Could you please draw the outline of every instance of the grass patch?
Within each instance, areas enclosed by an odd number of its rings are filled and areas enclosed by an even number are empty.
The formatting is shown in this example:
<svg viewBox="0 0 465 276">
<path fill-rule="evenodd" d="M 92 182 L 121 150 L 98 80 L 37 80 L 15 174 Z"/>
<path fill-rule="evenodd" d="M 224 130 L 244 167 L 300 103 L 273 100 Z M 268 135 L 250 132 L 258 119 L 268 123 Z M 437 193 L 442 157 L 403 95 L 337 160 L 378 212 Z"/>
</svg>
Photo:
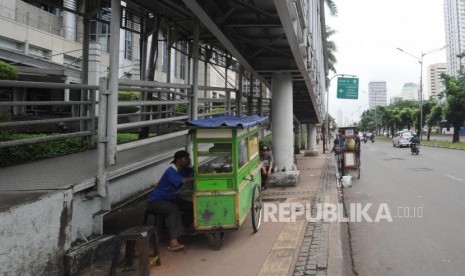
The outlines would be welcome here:
<svg viewBox="0 0 465 276">
<path fill-rule="evenodd" d="M 423 141 L 422 140 L 421 145 L 427 146 L 431 146 L 449 148 L 460 149 L 465 150 L 465 142 L 451 143 L 453 142 L 447 141 L 443 141 L 432 140 L 428 141 Z"/>
</svg>

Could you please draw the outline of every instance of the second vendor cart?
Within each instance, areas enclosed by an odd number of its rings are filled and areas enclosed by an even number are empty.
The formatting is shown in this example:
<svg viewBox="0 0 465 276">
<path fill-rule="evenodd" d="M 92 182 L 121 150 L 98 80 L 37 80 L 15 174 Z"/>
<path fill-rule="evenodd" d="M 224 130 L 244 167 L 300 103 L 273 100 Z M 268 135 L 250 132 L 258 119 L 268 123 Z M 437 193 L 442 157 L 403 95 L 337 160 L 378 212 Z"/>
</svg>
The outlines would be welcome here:
<svg viewBox="0 0 465 276">
<path fill-rule="evenodd" d="M 351 171 L 355 171 L 358 179 L 360 179 L 361 168 L 360 167 L 360 157 L 355 148 L 355 142 L 356 134 L 357 127 L 341 127 L 337 130 L 343 135 L 344 139 L 343 147 L 338 149 L 338 155 L 337 153 L 338 161 L 338 167 L 340 174 L 341 179 L 346 172 Z"/>
<path fill-rule="evenodd" d="M 223 236 L 226 231 L 237 229 L 242 225 L 248 214 L 251 210 L 251 220 L 254 233 L 258 231 L 260 226 L 262 209 L 260 164 L 259 153 L 259 132 L 258 125 L 268 119 L 257 116 L 250 116 L 238 117 L 230 115 L 198 120 L 188 122 L 193 138 L 193 163 L 195 175 L 193 199 L 194 215 L 194 227 L 197 233 L 205 233 L 216 249 L 221 247 Z"/>
</svg>

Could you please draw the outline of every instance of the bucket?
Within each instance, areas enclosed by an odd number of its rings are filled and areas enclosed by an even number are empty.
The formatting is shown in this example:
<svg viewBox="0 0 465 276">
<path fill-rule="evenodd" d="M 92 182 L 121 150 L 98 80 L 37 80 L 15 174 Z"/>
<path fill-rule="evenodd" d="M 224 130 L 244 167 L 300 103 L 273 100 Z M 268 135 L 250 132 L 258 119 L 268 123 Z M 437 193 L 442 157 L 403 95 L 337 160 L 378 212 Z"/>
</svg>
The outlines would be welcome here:
<svg viewBox="0 0 465 276">
<path fill-rule="evenodd" d="M 352 186 L 352 180 L 351 182 L 352 176 L 343 176 L 342 179 L 342 183 L 343 187 L 347 187 L 351 188 Z"/>
</svg>

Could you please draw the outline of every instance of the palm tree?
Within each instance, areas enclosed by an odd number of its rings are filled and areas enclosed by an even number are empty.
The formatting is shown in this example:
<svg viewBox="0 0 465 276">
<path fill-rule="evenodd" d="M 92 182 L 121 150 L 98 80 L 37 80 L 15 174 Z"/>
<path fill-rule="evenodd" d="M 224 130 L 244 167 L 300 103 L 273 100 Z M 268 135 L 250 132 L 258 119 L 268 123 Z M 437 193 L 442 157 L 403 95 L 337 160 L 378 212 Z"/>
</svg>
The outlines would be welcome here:
<svg viewBox="0 0 465 276">
<path fill-rule="evenodd" d="M 329 9 L 330 13 L 332 16 L 336 16 L 337 14 L 337 7 L 333 0 L 325 0 L 325 2 Z"/>
<path fill-rule="evenodd" d="M 331 71 L 335 73 L 336 73 L 336 70 L 334 65 L 337 63 L 337 60 L 335 56 L 335 52 L 337 52 L 337 47 L 334 41 L 332 41 L 328 40 L 328 38 L 336 33 L 336 31 L 331 28 L 332 27 L 326 26 L 326 33 L 327 45 L 326 43 L 327 48 L 328 68 Z"/>
<path fill-rule="evenodd" d="M 328 89 L 330 84 L 330 80 L 328 76 L 329 71 L 336 73 L 335 65 L 337 62 L 335 55 L 335 53 L 337 50 L 336 44 L 332 41 L 329 41 L 328 38 L 336 32 L 325 24 L 324 16 L 324 12 L 320 13 L 322 26 L 325 26 L 324 42 L 323 42 L 325 49 L 327 61 L 326 82 L 326 88 Z M 324 2 L 328 8 L 331 15 L 336 17 L 337 13 L 337 8 L 335 2 L 332 0 L 319 0 L 322 6 Z"/>
<path fill-rule="evenodd" d="M 432 107 L 431 111 L 426 117 L 426 123 L 428 126 L 427 141 L 431 140 L 430 139 L 431 132 L 432 128 L 432 126 L 439 124 L 439 123 L 442 119 L 443 113 L 443 105 L 441 104 L 437 104 Z"/>
</svg>

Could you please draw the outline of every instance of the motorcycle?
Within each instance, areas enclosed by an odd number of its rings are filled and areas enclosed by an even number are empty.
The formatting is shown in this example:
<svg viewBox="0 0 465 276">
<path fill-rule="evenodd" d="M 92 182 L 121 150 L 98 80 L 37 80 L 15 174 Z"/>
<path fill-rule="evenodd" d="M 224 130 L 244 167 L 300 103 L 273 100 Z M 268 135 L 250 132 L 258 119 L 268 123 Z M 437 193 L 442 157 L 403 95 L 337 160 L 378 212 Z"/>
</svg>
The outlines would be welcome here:
<svg viewBox="0 0 465 276">
<path fill-rule="evenodd" d="M 415 143 L 411 143 L 410 148 L 411 148 L 411 152 L 412 156 L 414 154 L 418 155 L 420 151 L 419 148 L 419 144 Z"/>
<path fill-rule="evenodd" d="M 375 139 L 373 135 L 370 137 L 370 139 L 372 142 L 373 144 L 375 141 Z"/>
<path fill-rule="evenodd" d="M 368 139 L 367 138 L 365 135 L 363 138 L 363 142 L 366 143 Z"/>
</svg>

